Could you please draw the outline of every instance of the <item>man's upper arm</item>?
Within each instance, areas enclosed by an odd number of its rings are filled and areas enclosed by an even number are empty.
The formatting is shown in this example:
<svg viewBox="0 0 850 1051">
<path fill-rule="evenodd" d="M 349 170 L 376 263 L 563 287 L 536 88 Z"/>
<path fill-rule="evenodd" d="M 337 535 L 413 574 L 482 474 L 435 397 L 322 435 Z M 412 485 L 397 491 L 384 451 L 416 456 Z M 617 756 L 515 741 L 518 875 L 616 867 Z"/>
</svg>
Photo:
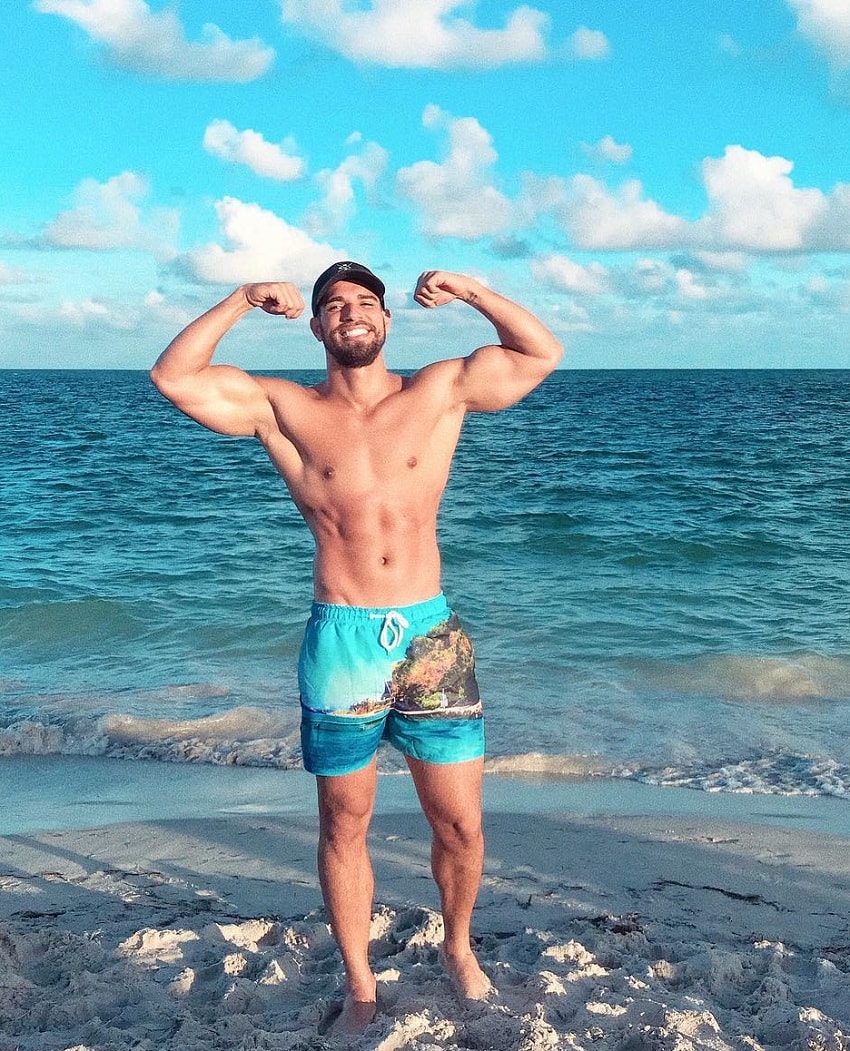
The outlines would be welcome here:
<svg viewBox="0 0 850 1051">
<path fill-rule="evenodd" d="M 455 385 L 458 400 L 464 403 L 469 412 L 493 412 L 512 406 L 523 398 L 542 382 L 553 370 L 557 359 L 522 354 L 499 345 L 488 345 L 479 348 L 467 357 L 460 360 Z"/>
<path fill-rule="evenodd" d="M 212 365 L 197 373 L 172 379 L 154 369 L 151 373 L 151 378 L 158 390 L 182 412 L 200 424 L 215 432 L 236 436 L 256 436 L 274 424 L 274 414 L 265 389 L 260 382 L 240 369 L 229 365 Z"/>
</svg>

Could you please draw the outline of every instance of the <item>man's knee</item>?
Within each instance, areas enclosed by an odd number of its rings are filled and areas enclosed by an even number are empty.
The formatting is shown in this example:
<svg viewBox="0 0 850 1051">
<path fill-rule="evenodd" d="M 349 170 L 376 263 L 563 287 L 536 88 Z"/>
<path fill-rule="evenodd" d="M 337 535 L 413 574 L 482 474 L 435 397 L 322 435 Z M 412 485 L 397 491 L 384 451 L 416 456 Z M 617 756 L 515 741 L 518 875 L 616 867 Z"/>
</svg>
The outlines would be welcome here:
<svg viewBox="0 0 850 1051">
<path fill-rule="evenodd" d="M 466 851 L 477 847 L 483 840 L 483 830 L 481 814 L 479 808 L 473 807 L 466 812 L 449 812 L 433 811 L 427 815 L 435 838 L 447 849 Z"/>
<path fill-rule="evenodd" d="M 357 773 L 338 777 L 322 777 L 317 780 L 318 788 L 320 836 L 327 842 L 345 842 L 365 838 L 371 819 L 374 803 L 374 792 L 368 776 L 361 776 Z"/>
</svg>

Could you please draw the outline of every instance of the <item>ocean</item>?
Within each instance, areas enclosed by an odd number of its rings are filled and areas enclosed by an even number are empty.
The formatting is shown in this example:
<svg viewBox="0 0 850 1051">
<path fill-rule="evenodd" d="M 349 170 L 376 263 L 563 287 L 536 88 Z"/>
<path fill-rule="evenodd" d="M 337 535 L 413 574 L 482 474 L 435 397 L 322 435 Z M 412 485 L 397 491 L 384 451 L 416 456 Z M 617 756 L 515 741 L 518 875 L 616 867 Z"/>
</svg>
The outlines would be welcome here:
<svg viewBox="0 0 850 1051">
<path fill-rule="evenodd" d="M 489 770 L 568 780 L 634 781 L 714 792 L 850 797 L 850 371 L 563 371 L 508 412 L 468 417 L 440 515 L 444 589 L 475 640 L 479 679 L 487 713 Z M 149 764 L 153 777 L 167 762 L 300 768 L 295 662 L 309 606 L 312 539 L 258 443 L 211 434 L 184 418 L 157 394 L 143 371 L 4 371 L 0 381 L 0 757 L 53 755 L 98 756 Z M 380 770 L 389 776 L 404 768 L 396 753 L 381 751 Z M 319 374 L 287 373 L 308 384 Z"/>
</svg>

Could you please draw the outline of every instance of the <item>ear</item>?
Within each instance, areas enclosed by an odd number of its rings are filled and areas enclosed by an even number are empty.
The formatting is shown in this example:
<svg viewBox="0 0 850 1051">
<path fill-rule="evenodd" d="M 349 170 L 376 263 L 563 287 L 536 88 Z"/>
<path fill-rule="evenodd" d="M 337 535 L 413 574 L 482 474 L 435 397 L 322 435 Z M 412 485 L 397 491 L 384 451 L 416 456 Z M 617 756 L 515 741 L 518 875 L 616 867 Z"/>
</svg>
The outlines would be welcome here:
<svg viewBox="0 0 850 1051">
<path fill-rule="evenodd" d="M 323 342 L 323 337 L 320 319 L 316 317 L 312 317 L 309 322 L 310 328 L 313 334 L 318 341 Z"/>
</svg>

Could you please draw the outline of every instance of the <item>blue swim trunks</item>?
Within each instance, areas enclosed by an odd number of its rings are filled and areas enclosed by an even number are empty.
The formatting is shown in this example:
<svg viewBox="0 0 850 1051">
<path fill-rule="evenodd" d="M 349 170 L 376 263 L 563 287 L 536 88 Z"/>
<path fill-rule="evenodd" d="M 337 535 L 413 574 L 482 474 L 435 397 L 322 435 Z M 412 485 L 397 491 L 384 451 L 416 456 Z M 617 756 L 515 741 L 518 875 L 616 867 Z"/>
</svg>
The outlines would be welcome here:
<svg viewBox="0 0 850 1051">
<path fill-rule="evenodd" d="M 473 645 L 442 594 L 432 599 L 409 606 L 373 608 L 313 603 L 299 657 L 298 674 L 302 716 L 301 737 L 304 768 L 321 776 L 341 775 L 366 767 L 384 738 L 404 754 L 431 763 L 458 763 L 484 755 L 483 713 L 476 679 Z"/>
</svg>

